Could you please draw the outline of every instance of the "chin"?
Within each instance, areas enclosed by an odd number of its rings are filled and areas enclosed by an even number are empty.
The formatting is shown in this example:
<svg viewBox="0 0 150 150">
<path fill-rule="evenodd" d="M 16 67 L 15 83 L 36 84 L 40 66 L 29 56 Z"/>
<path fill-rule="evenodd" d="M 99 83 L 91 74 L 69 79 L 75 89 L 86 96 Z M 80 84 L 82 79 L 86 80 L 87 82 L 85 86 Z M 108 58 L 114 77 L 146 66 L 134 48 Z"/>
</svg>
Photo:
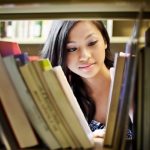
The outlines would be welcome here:
<svg viewBox="0 0 150 150">
<path fill-rule="evenodd" d="M 93 74 L 88 74 L 80 75 L 82 78 L 89 79 L 93 78 L 97 75 L 94 73 L 95 74 L 91 73 Z"/>
</svg>

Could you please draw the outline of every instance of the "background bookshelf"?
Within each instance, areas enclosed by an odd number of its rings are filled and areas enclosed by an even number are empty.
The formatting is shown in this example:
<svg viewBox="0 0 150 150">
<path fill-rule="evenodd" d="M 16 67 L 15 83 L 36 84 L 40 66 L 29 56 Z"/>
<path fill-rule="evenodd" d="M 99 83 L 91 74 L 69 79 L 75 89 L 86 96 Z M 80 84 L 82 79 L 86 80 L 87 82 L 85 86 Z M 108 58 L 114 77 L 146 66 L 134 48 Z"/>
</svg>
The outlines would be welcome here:
<svg viewBox="0 0 150 150">
<path fill-rule="evenodd" d="M 4 21 L 0 21 L 0 40 L 9 41 L 14 41 L 20 44 L 22 51 L 26 51 L 31 55 L 38 55 L 43 46 L 44 43 L 48 35 L 49 30 L 52 22 L 54 20 L 2 20 Z M 127 19 L 118 20 L 116 19 L 103 19 L 109 35 L 111 43 L 111 48 L 113 52 L 119 51 L 123 51 L 124 49 L 125 43 L 128 41 L 131 34 L 132 29 L 134 25 L 135 20 Z M 142 31 L 140 34 L 140 41 L 142 47 L 144 43 L 144 34 L 146 30 L 150 25 L 150 21 L 147 19 L 148 20 L 144 20 L 142 27 Z"/>
<path fill-rule="evenodd" d="M 50 20 L 17 20 L 8 20 L 6 21 L 1 21 L 0 23 L 1 33 L 0 31 L 0 36 L 2 40 L 16 40 L 18 43 L 29 44 L 43 43 L 47 36 L 52 21 Z"/>
<path fill-rule="evenodd" d="M 4 21 L 1 21 L 0 24 L 0 29 L 1 27 L 0 34 L 0 40 L 5 41 L 14 41 L 18 43 L 21 47 L 22 51 L 26 51 L 27 52 L 31 55 L 37 55 L 41 49 L 47 37 L 52 21 L 53 20 L 8 20 Z"/>
<path fill-rule="evenodd" d="M 26 0 L 19 1 L 17 0 L 0 0 L 0 21 L 11 21 L 13 20 L 18 21 L 33 20 L 35 21 L 44 20 L 46 21 L 56 19 L 96 19 L 107 20 L 108 25 L 109 23 L 108 30 L 111 41 L 111 50 L 114 52 L 119 51 L 123 51 L 125 44 L 129 38 L 131 33 L 134 22 L 137 17 L 140 10 L 143 5 L 144 8 L 143 17 L 145 26 L 143 27 L 143 31 L 141 41 L 140 39 L 142 45 L 144 41 L 143 34 L 148 23 L 150 18 L 150 0 L 131 0 L 133 1 L 125 0 L 86 0 L 42 0 L 42 2 L 39 0 L 24 1 Z M 39 50 L 41 50 L 45 41 L 46 37 L 42 35 L 42 37 L 24 39 L 20 38 L 19 39 L 13 38 L 20 44 L 22 51 L 28 51 L 30 55 L 35 55 L 39 53 Z M 46 29 L 47 33 L 48 33 L 47 29 L 43 26 L 42 29 Z"/>
</svg>

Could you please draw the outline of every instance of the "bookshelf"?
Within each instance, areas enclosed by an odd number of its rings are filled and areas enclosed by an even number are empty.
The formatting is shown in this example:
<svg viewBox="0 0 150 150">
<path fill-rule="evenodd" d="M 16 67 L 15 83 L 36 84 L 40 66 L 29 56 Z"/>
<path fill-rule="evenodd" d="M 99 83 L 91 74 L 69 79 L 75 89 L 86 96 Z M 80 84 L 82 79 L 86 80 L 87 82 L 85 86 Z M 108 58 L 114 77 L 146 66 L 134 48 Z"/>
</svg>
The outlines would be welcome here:
<svg viewBox="0 0 150 150">
<path fill-rule="evenodd" d="M 16 20 L 6 20 L 4 21 L 0 21 L 0 26 L 1 30 L 0 35 L 1 40 L 4 40 L 9 41 L 13 40 L 19 43 L 27 44 L 31 44 L 44 43 L 45 40 L 48 34 L 52 20 Z"/>
<path fill-rule="evenodd" d="M 2 40 L 13 40 L 21 44 L 43 44 L 45 41 L 47 37 L 50 26 L 53 20 L 13 20 L 9 21 L 5 20 L 6 21 L 0 21 L 0 29 L 1 27 L 0 38 Z M 108 32 L 109 36 L 111 40 L 111 43 L 126 43 L 128 40 L 131 34 L 132 29 L 134 25 L 134 22 L 135 21 L 127 19 L 129 20 L 122 19 L 124 20 L 107 19 L 103 19 L 104 22 Z M 143 23 L 142 31 L 140 34 L 141 37 L 140 40 L 141 43 L 144 43 L 144 34 L 146 30 L 150 25 L 150 24 L 149 20 L 144 20 Z"/>
<path fill-rule="evenodd" d="M 134 2 L 130 2 L 126 0 L 120 1 L 122 0 L 114 0 L 114 2 L 108 0 L 104 2 L 101 0 L 88 0 L 84 1 L 78 0 L 79 1 L 71 0 L 62 0 L 64 1 L 58 0 L 50 0 L 52 1 L 45 0 L 41 2 L 40 0 L 31 0 L 30 2 L 22 1 L 21 2 L 14 0 L 11 1 L 7 0 L 1 0 L 0 3 L 0 20 L 2 21 L 13 20 L 21 20 L 19 19 L 26 20 L 30 20 L 35 19 L 33 20 L 46 19 L 77 19 L 75 18 L 82 19 L 114 19 L 117 21 L 113 23 L 114 30 L 118 29 L 119 24 L 117 24 L 117 22 L 121 24 L 123 19 L 131 21 L 135 19 L 136 18 L 139 11 L 143 2 L 142 0 L 135 0 Z M 123 36 L 120 32 L 112 34 L 112 41 L 111 41 L 113 44 L 118 43 L 122 43 L 124 44 L 128 39 L 128 35 Z M 39 38 L 35 40 L 35 39 L 28 41 L 29 40 L 24 40 L 24 42 L 20 41 L 19 42 L 19 43 L 24 45 L 29 44 L 43 44 L 44 39 L 42 38 Z M 143 1 L 147 4 L 145 7 L 145 11 L 143 15 L 144 20 L 149 21 L 150 17 L 150 4 L 148 0 Z M 143 42 L 143 38 L 141 38 L 141 42 Z"/>
<path fill-rule="evenodd" d="M 15 41 L 21 45 L 23 51 L 27 51 L 31 55 L 37 55 L 39 51 L 44 43 L 47 37 L 50 26 L 53 20 L 49 19 L 35 20 L 4 20 L 0 21 L 1 30 L 0 35 L 0 40 L 9 41 Z M 129 40 L 134 23 L 135 20 L 127 19 L 117 20 L 119 19 L 103 19 L 103 20 L 105 24 L 110 38 L 111 46 L 112 51 L 123 51 L 125 43 Z M 150 25 L 150 23 L 148 19 L 147 19 L 143 21 L 142 33 L 141 31 L 140 36 L 140 41 L 142 47 L 144 43 L 144 35 L 145 31 Z"/>
<path fill-rule="evenodd" d="M 122 19 L 123 18 L 128 19 L 128 18 L 132 19 L 136 18 L 137 14 L 141 7 L 145 2 L 145 7 L 144 18 L 149 18 L 150 11 L 149 0 L 135 0 L 131 2 L 132 1 L 126 0 L 113 0 L 113 2 L 110 0 L 102 1 L 104 0 L 86 0 L 88 1 L 80 0 L 62 0 L 64 1 L 56 0 L 44 0 L 41 2 L 38 0 L 34 0 L 30 1 L 30 2 L 13 0 L 9 1 L 1 0 L 0 5 L 1 3 L 0 14 L 0 19 L 32 19 L 36 18 L 37 19 L 41 18 L 45 19 L 49 18 L 50 19 L 58 19 L 63 18 L 67 19 L 74 18 L 85 18 L 89 19 L 90 18 L 94 19 L 103 18 L 107 19 L 110 18 Z"/>
</svg>

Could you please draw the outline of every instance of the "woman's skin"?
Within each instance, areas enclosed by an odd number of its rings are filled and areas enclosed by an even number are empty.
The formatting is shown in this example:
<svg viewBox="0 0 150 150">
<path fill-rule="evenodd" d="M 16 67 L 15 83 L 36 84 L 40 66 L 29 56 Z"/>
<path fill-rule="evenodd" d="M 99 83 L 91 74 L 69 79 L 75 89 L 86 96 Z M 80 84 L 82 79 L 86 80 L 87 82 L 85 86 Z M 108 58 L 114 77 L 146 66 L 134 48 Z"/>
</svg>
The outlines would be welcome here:
<svg viewBox="0 0 150 150">
<path fill-rule="evenodd" d="M 101 122 L 105 123 L 106 121 L 107 112 L 108 106 L 108 99 L 111 81 L 110 72 L 107 68 L 104 63 L 105 55 L 105 50 L 107 47 L 107 45 L 102 36 L 100 32 L 96 27 L 96 26 L 89 21 L 82 21 L 78 23 L 72 28 L 72 29 L 69 34 L 67 45 L 67 52 L 68 50 L 67 59 L 67 65 L 69 69 L 73 72 L 77 74 L 82 78 L 86 85 L 87 90 L 88 90 L 90 95 L 93 99 L 95 103 L 96 107 L 96 111 L 94 119 L 99 122 Z M 97 130 L 94 135 L 96 136 L 100 136 L 100 137 L 104 135 L 104 131 L 101 130 L 99 134 Z"/>
</svg>

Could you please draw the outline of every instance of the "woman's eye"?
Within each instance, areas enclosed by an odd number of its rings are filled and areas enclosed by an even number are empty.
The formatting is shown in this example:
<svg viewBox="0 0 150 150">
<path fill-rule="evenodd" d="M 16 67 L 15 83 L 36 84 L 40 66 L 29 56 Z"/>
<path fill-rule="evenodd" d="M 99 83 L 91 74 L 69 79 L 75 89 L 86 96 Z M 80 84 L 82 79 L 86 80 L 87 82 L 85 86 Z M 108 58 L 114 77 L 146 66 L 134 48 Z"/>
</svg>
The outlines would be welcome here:
<svg viewBox="0 0 150 150">
<path fill-rule="evenodd" d="M 88 45 L 88 46 L 92 46 L 96 44 L 97 43 L 97 39 L 96 41 L 89 42 Z"/>
<path fill-rule="evenodd" d="M 67 51 L 69 52 L 73 52 L 77 50 L 77 48 L 68 48 Z"/>
</svg>

